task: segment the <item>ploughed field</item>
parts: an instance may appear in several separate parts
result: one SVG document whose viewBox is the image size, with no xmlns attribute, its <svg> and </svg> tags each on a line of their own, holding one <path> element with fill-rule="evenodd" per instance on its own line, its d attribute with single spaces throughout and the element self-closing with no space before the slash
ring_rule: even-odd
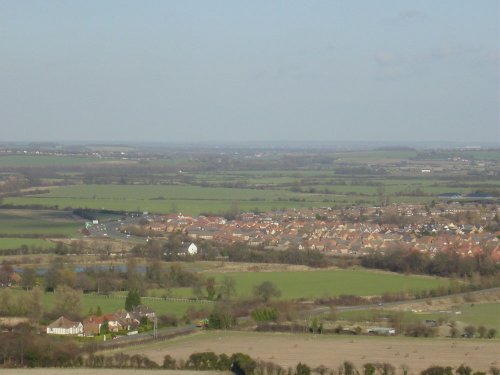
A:
<svg viewBox="0 0 500 375">
<path fill-rule="evenodd" d="M 286 368 L 293 367 L 299 362 L 306 363 L 313 368 L 322 365 L 335 369 L 345 361 L 350 361 L 362 372 L 362 365 L 369 362 L 374 363 L 388 362 L 398 370 L 405 365 L 415 374 L 432 365 L 457 367 L 465 363 L 477 371 L 487 371 L 490 366 L 500 366 L 500 340 L 448 339 L 429 339 L 398 337 L 353 336 L 269 333 L 214 331 L 200 333 L 167 341 L 120 350 L 128 354 L 143 354 L 158 362 L 162 362 L 164 355 L 168 354 L 177 359 L 187 359 L 191 353 L 212 351 L 218 354 L 225 353 L 230 354 L 238 352 L 246 353 L 254 358 L 273 362 Z"/>
</svg>

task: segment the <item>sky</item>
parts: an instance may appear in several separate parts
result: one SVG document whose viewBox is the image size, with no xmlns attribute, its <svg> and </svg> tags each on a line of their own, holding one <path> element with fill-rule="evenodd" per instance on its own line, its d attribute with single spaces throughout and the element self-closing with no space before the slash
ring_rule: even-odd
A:
<svg viewBox="0 0 500 375">
<path fill-rule="evenodd" d="M 125 0 L 37 1 L 0 0 L 0 141 L 184 142 L 341 141 L 409 142 L 433 141 L 500 143 L 500 85 L 499 80 L 500 12 L 498 0 L 376 0 L 301 0 L 129 1 Z"/>
</svg>

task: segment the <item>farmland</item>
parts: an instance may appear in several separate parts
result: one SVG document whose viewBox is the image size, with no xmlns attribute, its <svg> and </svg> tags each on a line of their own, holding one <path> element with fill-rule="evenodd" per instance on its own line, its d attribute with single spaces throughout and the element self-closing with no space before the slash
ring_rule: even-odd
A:
<svg viewBox="0 0 500 375">
<path fill-rule="evenodd" d="M 25 237 L 78 236 L 78 230 L 83 226 L 83 221 L 74 218 L 71 213 L 51 210 L 26 210 L 0 209 L 0 235 L 8 237 Z"/>
<path fill-rule="evenodd" d="M 166 353 L 178 359 L 187 359 L 192 352 L 212 351 L 216 353 L 227 353 L 244 352 L 255 358 L 276 363 L 284 367 L 295 366 L 299 361 L 314 367 L 321 365 L 336 369 L 343 361 L 351 361 L 359 369 L 366 362 L 385 362 L 393 364 L 397 368 L 405 364 L 414 374 L 432 365 L 437 365 L 458 367 L 461 363 L 465 363 L 475 369 L 485 371 L 498 360 L 498 342 L 483 340 L 422 339 L 394 337 L 340 336 L 296 334 L 278 334 L 218 331 L 216 332 L 206 332 L 165 342 L 144 345 L 124 350 L 128 354 L 144 354 L 156 361 L 161 361 Z"/>
<path fill-rule="evenodd" d="M 412 150 L 377 150 L 349 152 L 325 150 L 277 152 L 273 150 L 218 153 L 208 150 L 198 153 L 194 151 L 169 151 L 149 158 L 147 152 L 141 151 L 141 157 L 122 158 L 120 153 L 108 153 L 104 158 L 69 155 L 50 156 L 42 155 L 16 155 L 0 156 L 0 188 L 3 178 L 18 170 L 30 178 L 34 168 L 41 168 L 44 172 L 42 178 L 30 179 L 30 188 L 42 188 L 40 191 L 23 190 L 23 194 L 4 195 L 2 205 L 39 206 L 50 208 L 85 208 L 133 211 L 147 211 L 155 213 L 180 212 L 192 215 L 203 213 L 225 213 L 237 202 L 239 210 L 266 211 L 296 207 L 344 206 L 354 204 L 368 205 L 379 204 L 383 201 L 413 203 L 431 203 L 438 194 L 453 192 L 464 194 L 482 191 L 498 194 L 500 182 L 495 176 L 499 155 L 492 150 L 482 151 L 449 151 L 431 152 Z M 124 149 L 135 154 L 138 150 Z M 423 168 L 432 172 L 424 174 Z"/>
<path fill-rule="evenodd" d="M 48 241 L 42 239 L 30 238 L 0 238 L 0 252 L 4 249 L 17 249 L 22 246 L 35 247 L 50 248 L 54 246 L 54 244 Z"/>
</svg>

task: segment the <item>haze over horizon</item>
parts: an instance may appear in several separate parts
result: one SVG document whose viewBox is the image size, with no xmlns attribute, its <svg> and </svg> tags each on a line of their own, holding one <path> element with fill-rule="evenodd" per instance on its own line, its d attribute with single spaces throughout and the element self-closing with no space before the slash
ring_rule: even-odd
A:
<svg viewBox="0 0 500 375">
<path fill-rule="evenodd" d="M 235 2 L 224 0 L 213 2 L 103 1 L 0 1 L 0 101 L 1 141 L 48 141 L 83 140 L 91 142 L 328 142 L 349 141 L 380 142 L 447 142 L 500 144 L 500 89 L 499 84 L 500 6 L 497 0 L 474 2 L 464 0 L 382 1 L 375 2 L 265 1 Z"/>
</svg>

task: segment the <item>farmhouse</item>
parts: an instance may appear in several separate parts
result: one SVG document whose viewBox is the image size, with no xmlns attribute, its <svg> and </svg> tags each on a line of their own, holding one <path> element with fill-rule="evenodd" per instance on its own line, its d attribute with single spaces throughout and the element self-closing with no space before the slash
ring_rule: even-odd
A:
<svg viewBox="0 0 500 375">
<path fill-rule="evenodd" d="M 80 322 L 74 322 L 62 316 L 56 320 L 49 325 L 48 325 L 46 330 L 47 334 L 70 335 L 83 335 L 83 324 Z"/>
</svg>

